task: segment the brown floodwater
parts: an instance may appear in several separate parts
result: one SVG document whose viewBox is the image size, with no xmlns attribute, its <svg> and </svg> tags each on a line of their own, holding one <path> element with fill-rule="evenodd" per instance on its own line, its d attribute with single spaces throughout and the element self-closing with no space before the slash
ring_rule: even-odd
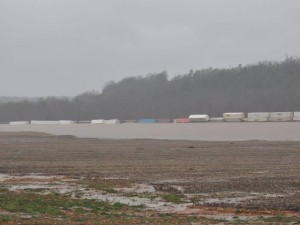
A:
<svg viewBox="0 0 300 225">
<path fill-rule="evenodd" d="M 179 140 L 217 141 L 238 141 L 255 140 L 278 141 L 300 141 L 300 122 L 253 122 L 227 123 L 207 123 L 177 124 L 122 124 L 111 125 L 103 124 L 83 124 L 61 125 L 0 125 L 0 131 L 10 132 L 21 131 L 30 131 L 43 132 L 56 135 L 73 135 L 77 137 L 88 138 L 111 139 L 156 139 Z"/>
</svg>

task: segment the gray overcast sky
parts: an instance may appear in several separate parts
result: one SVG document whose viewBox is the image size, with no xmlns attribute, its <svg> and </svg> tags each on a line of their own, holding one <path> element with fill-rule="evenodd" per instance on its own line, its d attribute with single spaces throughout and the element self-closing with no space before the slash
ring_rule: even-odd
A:
<svg viewBox="0 0 300 225">
<path fill-rule="evenodd" d="M 262 60 L 283 60 L 286 55 L 295 56 L 300 56 L 300 0 L 0 0 L 0 96 L 22 96 L 75 95 L 90 90 L 101 90 L 106 82 L 112 80 L 119 80 L 128 76 L 144 75 L 148 73 L 160 72 L 164 70 L 168 71 L 170 77 L 180 73 L 186 73 L 191 69 L 200 69 L 210 67 L 226 67 L 252 63 Z"/>
</svg>

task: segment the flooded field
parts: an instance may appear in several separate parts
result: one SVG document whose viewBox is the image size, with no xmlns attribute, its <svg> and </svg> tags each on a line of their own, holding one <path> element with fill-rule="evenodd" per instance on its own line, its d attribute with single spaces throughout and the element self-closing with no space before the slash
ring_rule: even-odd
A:
<svg viewBox="0 0 300 225">
<path fill-rule="evenodd" d="M 43 132 L 58 135 L 73 135 L 77 137 L 86 138 L 113 139 L 155 139 L 178 140 L 218 141 L 238 141 L 257 140 L 280 141 L 300 141 L 300 122 L 262 122 L 256 123 L 246 122 L 240 123 L 208 123 L 186 124 L 121 124 L 115 125 L 93 124 L 51 125 L 22 125 L 18 126 L 0 125 L 0 131 L 30 131 Z"/>
<path fill-rule="evenodd" d="M 204 224 L 298 224 L 300 220 L 300 142 L 274 141 L 215 142 L 167 140 L 111 140 L 84 138 L 75 138 L 68 136 L 55 136 L 41 133 L 29 132 L 7 133 L 1 132 L 0 140 L 0 224 L 189 224 L 193 225 Z"/>
</svg>

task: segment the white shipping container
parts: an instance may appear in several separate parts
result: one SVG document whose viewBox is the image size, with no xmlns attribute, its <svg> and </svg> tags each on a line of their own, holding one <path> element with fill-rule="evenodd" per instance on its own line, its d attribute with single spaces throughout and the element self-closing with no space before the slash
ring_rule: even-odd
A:
<svg viewBox="0 0 300 225">
<path fill-rule="evenodd" d="M 190 122 L 208 122 L 209 120 L 209 116 L 206 114 L 202 114 L 198 115 L 191 115 L 189 116 Z"/>
<path fill-rule="evenodd" d="M 95 119 L 97 120 L 93 120 L 92 119 L 91 124 L 104 124 L 104 120 L 102 119 Z"/>
<path fill-rule="evenodd" d="M 248 118 L 269 118 L 270 116 L 270 112 L 252 112 L 248 113 Z"/>
<path fill-rule="evenodd" d="M 58 123 L 62 125 L 73 124 L 75 123 L 75 121 L 69 120 L 59 120 Z"/>
<path fill-rule="evenodd" d="M 286 122 L 291 121 L 293 120 L 289 117 L 272 117 L 271 116 L 270 121 L 275 122 Z"/>
<path fill-rule="evenodd" d="M 29 121 L 12 121 L 8 123 L 11 125 L 25 125 L 29 124 Z"/>
<path fill-rule="evenodd" d="M 293 120 L 293 112 L 271 112 L 270 115 L 270 121 L 289 121 Z"/>
<path fill-rule="evenodd" d="M 300 112 L 294 112 L 293 114 L 295 115 L 293 116 L 300 117 Z"/>
<path fill-rule="evenodd" d="M 58 124 L 58 121 L 43 121 L 35 120 L 31 120 L 31 122 L 30 123 L 34 125 L 53 125 Z"/>
<path fill-rule="evenodd" d="M 120 124 L 120 121 L 117 119 L 112 119 L 108 120 L 104 120 L 104 124 Z"/>
<path fill-rule="evenodd" d="M 283 118 L 288 117 L 292 118 L 294 114 L 293 112 L 271 112 L 270 115 L 270 117 L 285 117 Z"/>
<path fill-rule="evenodd" d="M 265 122 L 269 121 L 269 117 L 248 117 L 247 120 L 249 122 Z"/>
<path fill-rule="evenodd" d="M 223 117 L 226 122 L 242 122 L 245 117 L 245 114 L 242 112 L 237 112 L 235 113 L 225 113 L 224 112 Z"/>
<path fill-rule="evenodd" d="M 265 122 L 269 121 L 270 115 L 270 113 L 268 112 L 250 112 L 252 113 L 248 113 L 248 116 L 247 121 L 250 122 Z"/>
<path fill-rule="evenodd" d="M 294 115 L 293 120 L 296 121 L 300 121 L 300 112 L 294 112 Z"/>
</svg>

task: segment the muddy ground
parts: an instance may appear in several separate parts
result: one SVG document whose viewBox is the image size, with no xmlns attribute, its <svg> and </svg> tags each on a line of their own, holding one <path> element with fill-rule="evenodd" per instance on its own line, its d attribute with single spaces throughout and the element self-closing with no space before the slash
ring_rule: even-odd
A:
<svg viewBox="0 0 300 225">
<path fill-rule="evenodd" d="M 73 199 L 105 201 L 110 204 L 123 204 L 128 207 L 125 214 L 132 215 L 139 211 L 139 219 L 136 224 L 145 223 L 151 210 L 151 217 L 159 220 L 150 220 L 150 224 L 167 224 L 176 221 L 180 224 L 293 224 L 299 223 L 300 201 L 300 142 L 269 142 L 263 141 L 229 142 L 172 141 L 164 140 L 113 140 L 81 139 L 70 136 L 54 136 L 40 133 L 26 132 L 20 133 L 0 133 L 0 186 L 3 196 L 10 192 L 27 194 L 28 190 L 43 196 L 53 193 L 67 195 Z M 94 215 L 87 218 L 94 218 L 93 223 L 89 219 L 78 222 L 69 218 L 68 224 L 98 224 L 108 218 Z M 14 216 L 7 220 L 3 219 L 3 223 L 11 224 L 20 223 L 22 216 Z M 44 213 L 37 211 L 35 215 L 27 220 L 28 224 L 39 222 L 42 217 L 36 216 Z M 12 213 L 11 209 L 5 207 L 7 203 L 2 204 L 0 199 L 0 215 Z M 160 220 L 161 213 L 173 216 L 170 220 Z M 116 224 L 134 224 L 135 218 L 127 222 L 117 220 Z M 44 217 L 43 223 L 53 223 L 50 217 Z M 67 224 L 66 221 L 55 220 L 57 224 Z M 139 207 L 143 208 L 138 210 L 129 207 Z M 13 212 L 24 213 L 21 209 Z M 110 224 L 108 219 L 104 224 Z"/>
</svg>

